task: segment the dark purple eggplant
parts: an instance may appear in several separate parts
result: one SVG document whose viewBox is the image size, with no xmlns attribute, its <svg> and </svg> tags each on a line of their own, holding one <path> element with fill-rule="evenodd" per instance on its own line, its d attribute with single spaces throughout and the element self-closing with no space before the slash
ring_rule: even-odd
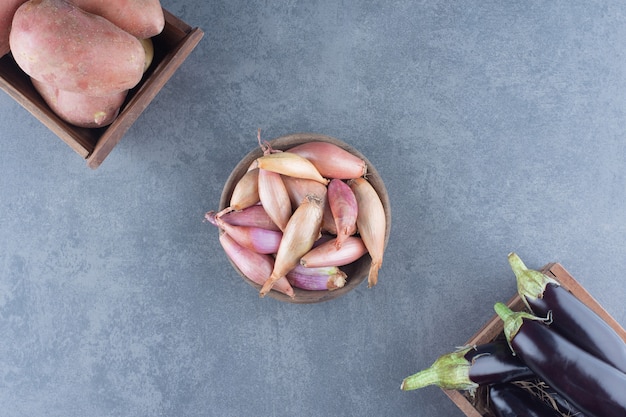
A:
<svg viewBox="0 0 626 417">
<path fill-rule="evenodd" d="M 494 309 L 504 323 L 504 332 L 512 350 L 537 376 L 588 416 L 599 417 L 626 417 L 626 374 L 579 347 L 547 326 L 543 319 L 526 312 L 514 312 L 502 303 L 496 303 Z"/>
<path fill-rule="evenodd" d="M 489 387 L 489 397 L 492 411 L 499 417 L 562 417 L 562 414 L 536 396 L 524 389 L 513 384 L 497 384 Z"/>
<path fill-rule="evenodd" d="M 605 321 L 570 292 L 564 288 L 555 280 L 538 271 L 528 269 L 516 253 L 512 253 L 507 257 L 517 279 L 518 293 L 527 306 L 535 315 L 545 317 L 550 311 L 552 321 L 550 325 L 554 330 L 585 350 L 622 371 L 626 373 L 626 343 L 615 330 L 608 325 Z"/>
<path fill-rule="evenodd" d="M 465 355 L 465 359 L 470 361 L 469 379 L 479 385 L 484 385 L 514 381 L 519 381 L 531 379 L 534 374 L 517 356 L 513 355 L 509 347 L 505 341 L 498 341 L 476 346 Z"/>
<path fill-rule="evenodd" d="M 516 357 L 512 353 L 505 341 L 489 343 L 477 346 L 468 346 L 441 356 L 428 368 L 406 378 L 402 382 L 401 389 L 406 391 L 420 388 L 430 385 L 435 385 L 445 389 L 466 390 L 472 390 L 481 385 L 528 379 L 534 376 L 533 372 Z"/>
<path fill-rule="evenodd" d="M 586 415 L 582 412 L 573 404 L 556 391 L 548 386 L 544 386 L 546 387 L 542 387 L 542 393 L 545 397 L 550 399 L 549 402 L 553 403 L 562 415 L 574 417 L 586 417 Z"/>
</svg>

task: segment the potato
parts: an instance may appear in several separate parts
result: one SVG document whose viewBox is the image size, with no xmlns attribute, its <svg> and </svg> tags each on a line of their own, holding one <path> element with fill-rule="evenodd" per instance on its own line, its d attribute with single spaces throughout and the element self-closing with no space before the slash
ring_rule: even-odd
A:
<svg viewBox="0 0 626 417">
<path fill-rule="evenodd" d="M 61 90 L 51 85 L 31 78 L 32 84 L 55 114 L 65 121 L 76 126 L 90 128 L 94 128 L 106 126 L 112 123 L 119 113 L 121 107 L 127 95 L 128 90 L 108 96 L 103 96 L 97 97 Z"/>
<path fill-rule="evenodd" d="M 0 57 L 1 57 L 8 53 L 10 49 L 9 42 L 9 36 L 11 28 L 13 16 L 20 5 L 26 2 L 28 0 L 0 0 Z"/>
<path fill-rule="evenodd" d="M 163 11 L 159 0 L 69 0 L 74 4 L 82 9 L 91 13 L 99 15 L 107 19 L 129 33 L 141 39 L 149 38 L 158 35 L 163 30 L 165 23 Z"/>
<path fill-rule="evenodd" d="M 10 35 L 10 45 L 15 61 L 25 73 L 35 79 L 49 84 L 61 90 L 79 93 L 91 96 L 107 96 L 133 88 L 142 79 L 145 60 L 145 52 L 139 40 L 102 17 L 86 12 L 64 0 L 29 0 L 18 8 L 14 16 L 12 29 Z"/>
</svg>

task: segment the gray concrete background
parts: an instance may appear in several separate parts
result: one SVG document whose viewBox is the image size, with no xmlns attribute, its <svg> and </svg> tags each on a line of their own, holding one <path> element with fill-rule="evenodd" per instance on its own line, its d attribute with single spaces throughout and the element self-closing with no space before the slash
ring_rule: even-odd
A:
<svg viewBox="0 0 626 417">
<path fill-rule="evenodd" d="M 140 416 L 463 416 L 437 388 L 401 393 L 400 381 L 467 340 L 493 313 L 492 304 L 512 297 L 516 287 L 505 256 L 514 250 L 534 269 L 553 261 L 561 262 L 622 325 L 626 325 L 624 269 L 626 265 L 626 5 L 620 2 L 588 1 L 520 2 L 473 1 L 198 1 L 162 0 L 163 6 L 191 25 L 203 28 L 205 37 L 97 171 L 91 171 L 79 156 L 10 98 L 0 93 L 0 271 L 0 402 L 3 416 L 93 417 Z M 216 229 L 202 221 L 204 211 L 217 208 L 223 183 L 240 158 L 255 146 L 258 126 L 266 139 L 305 130 L 335 136 L 363 151 L 384 177 L 392 203 L 392 231 L 378 285 L 370 290 L 364 285 L 337 301 L 315 305 L 293 305 L 262 298 L 236 275 L 219 246 Z"/>
</svg>

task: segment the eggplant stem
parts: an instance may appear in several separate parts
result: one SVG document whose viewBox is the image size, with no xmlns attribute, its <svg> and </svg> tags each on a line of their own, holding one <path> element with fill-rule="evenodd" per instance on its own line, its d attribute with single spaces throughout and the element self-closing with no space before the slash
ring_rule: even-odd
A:
<svg viewBox="0 0 626 417">
<path fill-rule="evenodd" d="M 435 385 L 445 389 L 469 390 L 477 388 L 479 385 L 470 380 L 469 375 L 471 364 L 465 357 L 466 353 L 474 347 L 469 346 L 441 356 L 429 367 L 412 375 L 405 378 L 401 384 L 401 390 L 406 391 L 422 388 L 431 385 Z"/>
<path fill-rule="evenodd" d="M 548 284 L 552 283 L 559 285 L 557 281 L 551 278 L 539 271 L 528 269 L 522 260 L 516 253 L 511 252 L 508 256 L 509 263 L 517 279 L 517 289 L 519 294 L 527 308 L 532 311 L 528 302 L 527 298 L 537 299 L 542 297 L 545 289 Z"/>
<path fill-rule="evenodd" d="M 520 329 L 523 323 L 523 319 L 526 319 L 547 322 L 551 321 L 552 315 L 550 311 L 545 319 L 524 311 L 513 311 L 505 304 L 501 302 L 497 302 L 494 306 L 494 309 L 497 314 L 503 321 L 504 333 L 510 348 L 514 352 L 511 345 L 511 341 L 516 335 Z"/>
</svg>

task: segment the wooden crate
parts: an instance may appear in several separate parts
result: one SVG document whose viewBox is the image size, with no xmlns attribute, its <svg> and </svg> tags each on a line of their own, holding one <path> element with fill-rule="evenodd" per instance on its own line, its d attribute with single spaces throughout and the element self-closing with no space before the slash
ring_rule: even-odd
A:
<svg viewBox="0 0 626 417">
<path fill-rule="evenodd" d="M 626 341 L 626 332 L 614 318 L 608 313 L 601 306 L 568 272 L 563 266 L 558 263 L 551 263 L 544 266 L 541 270 L 543 273 L 557 280 L 563 287 L 571 292 L 601 317 Z M 479 401 L 473 399 L 466 393 L 454 390 L 443 390 L 445 393 L 467 417 L 482 417 L 486 414 Z M 465 343 L 468 345 L 478 345 L 490 342 L 502 335 L 503 331 L 503 322 L 495 313 L 486 324 L 473 336 Z M 514 295 L 506 304 L 515 311 L 523 310 L 525 306 L 519 295 Z M 476 398 L 480 398 L 481 393 L 477 391 Z"/>
<path fill-rule="evenodd" d="M 76 127 L 60 119 L 47 105 L 35 90 L 28 77 L 17 65 L 10 53 L 0 59 L 0 87 L 72 148 L 77 153 L 86 160 L 87 165 L 93 169 L 97 169 L 127 131 L 197 45 L 205 33 L 200 29 L 192 27 L 164 9 L 165 25 L 163 32 L 152 39 L 154 46 L 154 58 L 150 67 L 139 84 L 130 91 L 118 117 L 110 126 L 94 129 Z"/>
</svg>

